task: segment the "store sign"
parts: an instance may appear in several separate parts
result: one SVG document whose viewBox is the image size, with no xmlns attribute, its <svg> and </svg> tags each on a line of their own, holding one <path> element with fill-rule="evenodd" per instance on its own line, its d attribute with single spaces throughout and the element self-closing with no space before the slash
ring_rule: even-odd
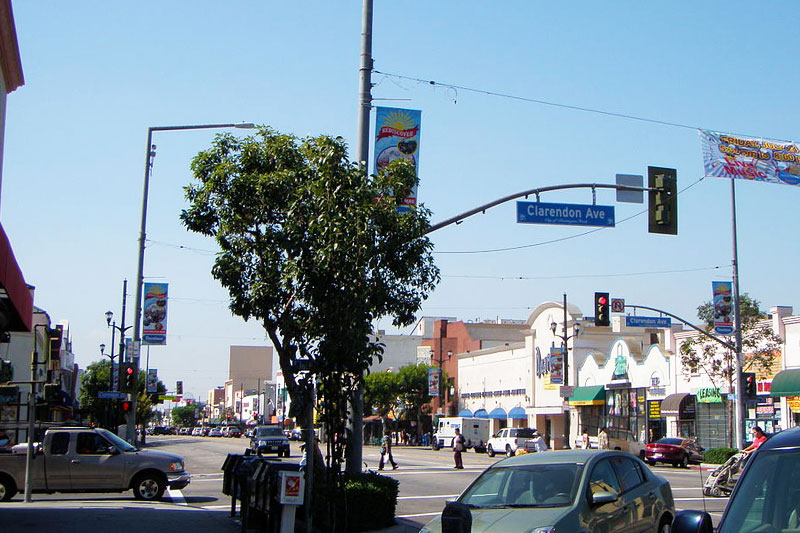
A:
<svg viewBox="0 0 800 533">
<path fill-rule="evenodd" d="M 772 418 L 775 414 L 775 410 L 774 405 L 764 404 L 760 404 L 762 405 L 757 405 L 756 410 L 756 417 L 765 417 Z"/>
<path fill-rule="evenodd" d="M 786 397 L 787 407 L 796 413 L 800 411 L 800 396 L 794 396 L 790 397 Z"/>
<path fill-rule="evenodd" d="M 648 406 L 648 414 L 649 418 L 654 419 L 659 419 L 662 417 L 661 412 L 661 400 L 650 400 L 647 402 Z"/>
<path fill-rule="evenodd" d="M 722 403 L 722 398 L 720 389 L 716 387 L 708 387 L 706 388 L 698 388 L 696 392 L 697 403 Z"/>
</svg>

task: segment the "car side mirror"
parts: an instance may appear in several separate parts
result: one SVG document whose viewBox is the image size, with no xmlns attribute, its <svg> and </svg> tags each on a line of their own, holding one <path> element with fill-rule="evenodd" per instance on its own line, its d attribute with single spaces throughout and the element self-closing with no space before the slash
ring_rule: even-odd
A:
<svg viewBox="0 0 800 533">
<path fill-rule="evenodd" d="M 671 533 L 713 533 L 713 525 L 711 516 L 706 512 L 694 510 L 685 510 L 677 512 L 672 525 Z"/>
<path fill-rule="evenodd" d="M 472 526 L 472 517 L 470 509 L 464 504 L 456 501 L 446 503 L 441 516 L 442 533 L 470 533 Z"/>
<path fill-rule="evenodd" d="M 619 499 L 619 495 L 615 493 L 603 491 L 601 492 L 593 493 L 591 499 L 592 505 L 601 505 L 609 503 L 613 503 Z"/>
<path fill-rule="evenodd" d="M 113 445 L 111 445 L 107 447 L 107 453 L 111 455 L 116 455 L 120 453 L 119 449 L 115 446 Z"/>
</svg>

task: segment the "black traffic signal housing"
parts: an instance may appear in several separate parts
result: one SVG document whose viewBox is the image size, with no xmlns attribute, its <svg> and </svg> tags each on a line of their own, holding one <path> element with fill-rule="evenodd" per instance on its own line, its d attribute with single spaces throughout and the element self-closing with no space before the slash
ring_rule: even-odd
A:
<svg viewBox="0 0 800 533">
<path fill-rule="evenodd" d="M 120 379 L 119 384 L 120 392 L 136 393 L 137 376 L 135 365 L 129 362 L 120 363 Z"/>
<path fill-rule="evenodd" d="M 656 167 L 648 167 L 648 221 L 648 232 L 653 233 L 676 235 L 678 226 L 677 207 L 677 173 L 675 169 Z"/>
<path fill-rule="evenodd" d="M 757 390 L 756 377 L 755 373 L 751 372 L 743 372 L 742 377 L 744 392 L 744 396 L 746 399 L 753 400 L 757 398 Z"/>
<path fill-rule="evenodd" d="M 595 292 L 594 298 L 595 320 L 595 326 L 610 326 L 610 300 L 609 293 L 605 292 Z"/>
<path fill-rule="evenodd" d="M 183 394 L 183 382 L 181 381 L 177 381 L 176 384 L 176 394 L 181 395 Z"/>
</svg>

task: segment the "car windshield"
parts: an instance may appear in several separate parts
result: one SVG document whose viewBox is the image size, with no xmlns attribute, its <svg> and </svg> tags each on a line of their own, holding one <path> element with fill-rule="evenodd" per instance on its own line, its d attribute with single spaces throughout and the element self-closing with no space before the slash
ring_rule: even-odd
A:
<svg viewBox="0 0 800 533">
<path fill-rule="evenodd" d="M 280 428 L 274 427 L 264 427 L 262 428 L 258 428 L 257 433 L 257 437 L 275 437 L 284 436 Z"/>
<path fill-rule="evenodd" d="M 536 464 L 491 468 L 484 472 L 458 501 L 472 508 L 535 507 L 561 507 L 569 505 L 574 499 L 577 485 L 583 465 L 577 464 Z"/>
<path fill-rule="evenodd" d="M 99 429 L 98 432 L 104 436 L 108 440 L 121 451 L 136 451 L 136 448 L 125 441 L 116 435 L 108 431 L 103 429 Z"/>
<path fill-rule="evenodd" d="M 662 438 L 655 442 L 658 444 L 663 444 L 680 446 L 683 441 L 682 439 L 676 438 Z"/>
<path fill-rule="evenodd" d="M 723 522 L 720 526 L 719 533 L 727 533 L 800 531 L 800 486 L 796 481 L 800 476 L 800 448 L 785 448 L 759 452 L 751 457 L 752 463 L 744 476 L 740 480 Z"/>
</svg>

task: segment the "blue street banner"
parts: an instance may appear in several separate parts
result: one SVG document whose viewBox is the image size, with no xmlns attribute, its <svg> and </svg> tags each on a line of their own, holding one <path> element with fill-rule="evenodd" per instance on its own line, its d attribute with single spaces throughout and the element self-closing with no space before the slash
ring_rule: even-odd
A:
<svg viewBox="0 0 800 533">
<path fill-rule="evenodd" d="M 550 347 L 550 384 L 563 384 L 563 369 L 564 351 L 563 347 Z"/>
<path fill-rule="evenodd" d="M 611 227 L 615 227 L 615 212 L 613 206 L 548 203 L 517 201 L 517 223 L 569 225 Z"/>
<path fill-rule="evenodd" d="M 635 316 L 626 316 L 626 327 L 664 328 L 668 328 L 671 327 L 671 317 L 657 317 Z"/>
<path fill-rule="evenodd" d="M 719 335 L 729 335 L 734 332 L 733 321 L 733 311 L 732 282 L 728 281 L 712 281 L 712 287 L 714 310 L 714 332 Z"/>
<path fill-rule="evenodd" d="M 167 319 L 168 283 L 144 283 L 144 295 L 142 325 L 143 327 L 142 344 L 147 345 L 166 345 L 167 325 Z"/>
<path fill-rule="evenodd" d="M 419 168 L 418 164 L 420 140 L 420 133 L 421 111 L 386 107 L 377 107 L 376 118 L 375 151 L 375 172 L 379 173 L 391 162 L 400 158 L 408 160 L 414 165 L 415 173 L 418 177 Z M 406 210 L 416 206 L 417 202 L 417 187 L 415 186 L 402 203 Z"/>
<path fill-rule="evenodd" d="M 433 397 L 439 397 L 439 391 L 440 375 L 441 369 L 437 368 L 432 368 L 428 367 L 428 396 Z"/>
<path fill-rule="evenodd" d="M 147 393 L 154 393 L 158 392 L 157 389 L 157 384 L 158 380 L 157 373 L 157 369 L 148 369 L 147 374 L 147 379 L 146 383 L 147 387 Z"/>
<path fill-rule="evenodd" d="M 800 143 L 747 137 L 703 130 L 699 130 L 703 153 L 705 176 L 748 180 L 796 186 L 800 185 Z"/>
</svg>

